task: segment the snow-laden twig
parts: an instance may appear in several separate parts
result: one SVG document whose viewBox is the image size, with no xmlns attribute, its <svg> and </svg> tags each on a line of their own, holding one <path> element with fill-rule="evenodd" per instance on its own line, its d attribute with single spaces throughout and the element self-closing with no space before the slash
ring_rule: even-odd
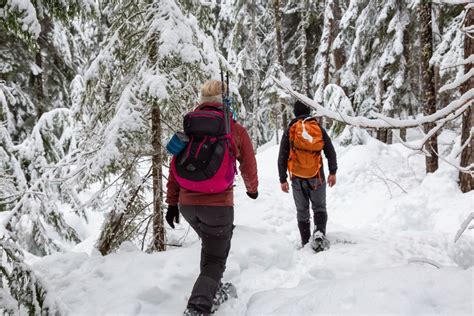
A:
<svg viewBox="0 0 474 316">
<path fill-rule="evenodd" d="M 438 4 L 442 4 L 459 5 L 468 4 L 472 3 L 472 0 L 434 0 L 433 3 Z"/>
<path fill-rule="evenodd" d="M 471 54 L 468 58 L 464 59 L 463 59 L 457 63 L 450 66 L 445 66 L 447 67 L 440 68 L 440 70 L 444 70 L 456 67 L 460 67 L 464 66 L 468 64 L 474 63 L 474 54 Z"/>
<path fill-rule="evenodd" d="M 449 160 L 449 159 L 442 156 L 431 146 L 431 151 L 440 159 L 453 167 L 459 171 L 463 173 L 466 173 L 471 175 L 474 176 L 474 164 L 471 164 L 467 166 L 463 167 Z"/>
<path fill-rule="evenodd" d="M 423 151 L 423 148 L 426 142 L 442 128 L 447 122 L 455 119 L 461 115 L 464 111 L 468 109 L 472 102 L 468 102 L 462 107 L 453 113 L 452 113 L 445 118 L 437 122 L 436 126 L 429 131 L 425 135 L 422 139 L 418 141 L 418 145 L 414 146 L 409 144 L 405 141 L 403 141 L 396 133 L 395 135 L 401 144 L 410 149 L 418 151 Z"/>
<path fill-rule="evenodd" d="M 352 116 L 342 113 L 338 113 L 330 110 L 320 105 L 315 101 L 302 94 L 295 91 L 274 77 L 272 78 L 274 82 L 302 102 L 316 110 L 316 116 L 323 116 L 345 124 L 363 128 L 371 128 L 375 129 L 384 128 L 390 129 L 411 128 L 419 126 L 428 123 L 436 122 L 447 117 L 461 108 L 467 109 L 468 105 L 472 104 L 474 100 L 474 88 L 472 88 L 465 93 L 458 99 L 452 102 L 442 109 L 439 110 L 433 114 L 416 119 L 407 119 L 403 120 L 387 117 L 375 112 L 371 113 L 376 118 L 372 119 L 360 116 Z"/>
<path fill-rule="evenodd" d="M 429 264 L 439 269 L 443 268 L 442 267 L 442 265 L 433 260 L 425 258 L 419 257 L 415 257 L 408 259 L 408 263 L 424 263 Z"/>
<path fill-rule="evenodd" d="M 473 226 L 469 227 L 469 225 L 474 219 L 474 212 L 471 212 L 461 225 L 460 229 L 458 230 L 454 239 L 454 243 L 455 241 L 456 243 L 465 231 L 467 229 L 472 229 L 474 228 Z"/>
<path fill-rule="evenodd" d="M 464 83 L 471 79 L 474 75 L 474 68 L 471 68 L 469 71 L 457 79 L 450 83 L 445 85 L 439 89 L 439 91 L 440 93 L 448 90 L 455 89 L 459 87 Z"/>
<path fill-rule="evenodd" d="M 461 146 L 458 150 L 454 151 L 453 156 L 457 158 L 460 154 L 461 155 L 463 150 L 468 146 L 470 146 L 470 144 L 471 140 L 474 135 L 474 126 L 472 126 L 470 131 L 469 136 L 466 140 L 464 144 L 461 144 Z"/>
</svg>

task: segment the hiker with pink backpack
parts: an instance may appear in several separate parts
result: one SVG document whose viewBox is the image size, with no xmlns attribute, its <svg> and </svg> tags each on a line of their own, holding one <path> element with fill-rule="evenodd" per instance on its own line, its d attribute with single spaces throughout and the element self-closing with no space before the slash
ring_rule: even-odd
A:
<svg viewBox="0 0 474 316">
<path fill-rule="evenodd" d="M 225 300 L 237 294 L 232 284 L 221 282 L 230 248 L 233 229 L 234 211 L 233 181 L 237 170 L 235 161 L 239 161 L 239 168 L 249 197 L 255 200 L 258 196 L 258 184 L 257 167 L 253 145 L 245 128 L 233 120 L 227 103 L 228 97 L 227 85 L 223 81 L 211 80 L 205 83 L 201 90 L 201 103 L 196 109 L 185 116 L 183 123 L 184 133 L 176 134 L 167 147 L 174 155 L 172 161 L 168 180 L 166 201 L 168 208 L 165 221 L 174 229 L 174 222 L 179 223 L 179 211 L 200 237 L 202 244 L 201 250 L 200 273 L 194 285 L 184 315 L 209 315 Z"/>
</svg>

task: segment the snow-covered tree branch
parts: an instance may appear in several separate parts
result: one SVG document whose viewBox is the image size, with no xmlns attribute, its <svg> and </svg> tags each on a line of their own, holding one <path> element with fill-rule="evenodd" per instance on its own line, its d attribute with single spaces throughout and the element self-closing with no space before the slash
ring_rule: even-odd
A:
<svg viewBox="0 0 474 316">
<path fill-rule="evenodd" d="M 273 78 L 278 85 L 296 98 L 300 100 L 307 105 L 311 107 L 315 110 L 315 116 L 320 117 L 327 117 L 345 124 L 358 127 L 365 128 L 379 129 L 380 128 L 396 129 L 405 128 L 414 128 L 426 123 L 433 123 L 446 118 L 455 113 L 460 109 L 465 110 L 474 103 L 474 88 L 472 88 L 462 95 L 461 98 L 452 102 L 444 108 L 431 115 L 421 117 L 417 119 L 408 119 L 404 120 L 400 119 L 394 119 L 375 112 L 371 112 L 371 116 L 377 117 L 373 119 L 360 116 L 350 116 L 346 114 L 332 111 L 322 106 L 315 101 L 302 94 L 295 91 L 277 79 Z M 336 88 L 334 93 L 344 94 L 343 89 Z M 344 98 L 337 98 L 338 101 Z M 333 87 L 328 86 L 328 88 L 333 89 Z M 331 97 L 325 93 L 326 97 Z"/>
</svg>

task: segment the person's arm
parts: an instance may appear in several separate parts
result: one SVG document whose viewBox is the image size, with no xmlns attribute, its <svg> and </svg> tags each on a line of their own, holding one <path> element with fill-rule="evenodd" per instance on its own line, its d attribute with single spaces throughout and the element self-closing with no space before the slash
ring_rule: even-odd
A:
<svg viewBox="0 0 474 316">
<path fill-rule="evenodd" d="M 280 183 L 286 183 L 288 174 L 287 176 L 288 161 L 290 152 L 289 137 L 289 130 L 287 129 L 282 136 L 281 140 L 280 145 L 278 160 L 278 167 L 279 177 Z"/>
<path fill-rule="evenodd" d="M 166 202 L 168 205 L 172 205 L 174 206 L 178 205 L 179 197 L 179 193 L 180 189 L 179 185 L 176 180 L 172 171 L 170 169 L 167 184 Z"/>
<path fill-rule="evenodd" d="M 323 135 L 324 145 L 323 150 L 326 157 L 328 161 L 328 166 L 330 175 L 335 175 L 337 171 L 337 161 L 336 152 L 329 136 L 324 128 L 321 128 Z"/>
<path fill-rule="evenodd" d="M 241 126 L 236 124 L 236 126 L 239 138 L 239 142 L 237 145 L 239 148 L 240 155 L 237 157 L 239 162 L 239 168 L 246 187 L 247 192 L 252 194 L 258 192 L 258 183 L 257 164 L 254 149 L 250 138 L 246 130 Z"/>
</svg>

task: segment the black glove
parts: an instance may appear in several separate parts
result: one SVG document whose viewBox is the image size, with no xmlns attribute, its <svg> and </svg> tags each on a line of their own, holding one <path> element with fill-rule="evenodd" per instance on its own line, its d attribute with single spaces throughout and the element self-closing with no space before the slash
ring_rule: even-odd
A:
<svg viewBox="0 0 474 316">
<path fill-rule="evenodd" d="M 257 191 L 253 193 L 247 192 L 245 193 L 252 199 L 257 199 L 258 195 L 258 191 Z"/>
<path fill-rule="evenodd" d="M 179 223 L 179 209 L 177 205 L 168 205 L 168 207 L 165 218 L 168 224 L 169 224 L 174 230 L 175 226 L 173 222 L 178 223 Z"/>
</svg>

